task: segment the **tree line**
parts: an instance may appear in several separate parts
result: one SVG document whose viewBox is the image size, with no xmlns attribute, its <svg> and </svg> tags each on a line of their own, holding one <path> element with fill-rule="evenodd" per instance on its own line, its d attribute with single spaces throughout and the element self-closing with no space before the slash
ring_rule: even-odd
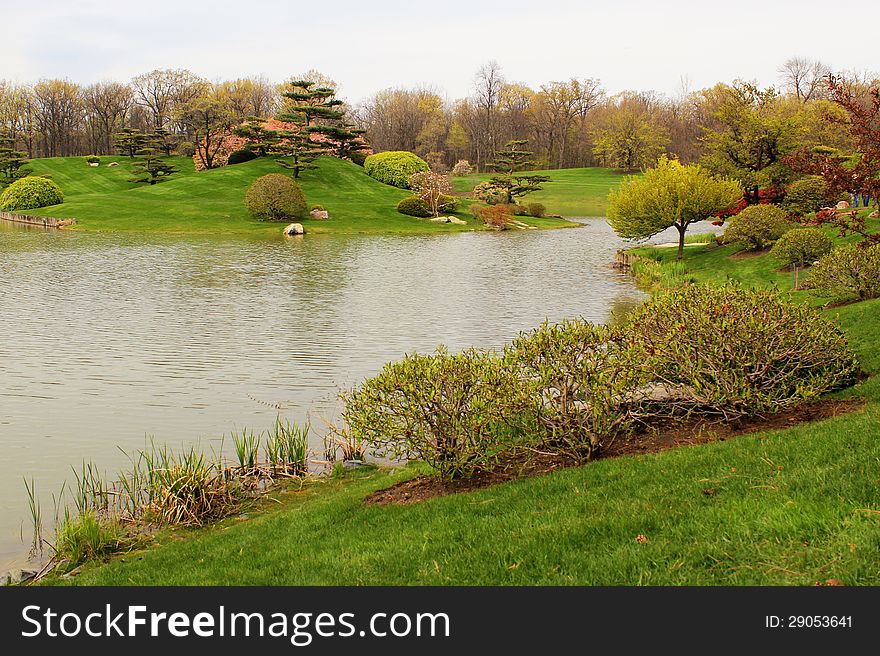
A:
<svg viewBox="0 0 880 656">
<path fill-rule="evenodd" d="M 345 116 L 361 131 L 374 151 L 407 150 L 424 157 L 436 171 L 451 168 L 458 160 L 468 160 L 479 170 L 487 170 L 497 151 L 512 141 L 527 141 L 537 168 L 603 166 L 632 171 L 654 163 L 663 154 L 684 162 L 704 161 L 714 170 L 740 179 L 747 185 L 776 184 L 784 173 L 782 162 L 788 154 L 809 146 L 851 151 L 855 147 L 845 126 L 846 114 L 832 100 L 828 82 L 831 68 L 816 59 L 792 58 L 780 66 L 780 85 L 763 88 L 750 81 L 734 81 L 695 91 L 686 84 L 671 97 L 646 90 L 609 94 L 596 77 L 547 82 L 536 88 L 508 80 L 498 63 L 490 62 L 476 71 L 470 96 L 452 101 L 431 87 L 380 90 L 354 108 L 342 103 Z M 101 82 L 86 86 L 59 79 L 39 81 L 29 86 L 0 81 L 0 136 L 32 157 L 116 153 L 116 136 L 124 131 L 167 135 L 169 147 L 182 141 L 201 143 L 217 130 L 231 129 L 248 117 L 269 118 L 289 113 L 289 84 L 276 84 L 260 76 L 213 83 L 184 69 L 165 69 L 139 75 L 128 82 Z M 845 77 L 855 93 L 865 93 L 878 82 L 874 74 L 853 72 Z M 322 88 L 337 89 L 335 82 L 315 70 L 290 79 L 310 80 Z"/>
</svg>

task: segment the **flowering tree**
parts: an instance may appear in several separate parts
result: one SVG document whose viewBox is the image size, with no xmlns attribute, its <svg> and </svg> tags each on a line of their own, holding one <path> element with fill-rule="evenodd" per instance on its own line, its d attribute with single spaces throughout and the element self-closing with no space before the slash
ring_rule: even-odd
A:
<svg viewBox="0 0 880 656">
<path fill-rule="evenodd" d="M 408 179 L 410 188 L 416 196 L 422 200 L 429 208 L 433 216 L 438 216 L 443 202 L 443 196 L 451 193 L 452 189 L 448 176 L 430 171 L 416 172 Z"/>
</svg>

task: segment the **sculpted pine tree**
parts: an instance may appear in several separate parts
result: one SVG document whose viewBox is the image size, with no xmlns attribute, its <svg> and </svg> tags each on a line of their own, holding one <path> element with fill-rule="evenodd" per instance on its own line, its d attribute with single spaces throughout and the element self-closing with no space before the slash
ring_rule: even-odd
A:
<svg viewBox="0 0 880 656">
<path fill-rule="evenodd" d="M 0 184 L 9 183 L 26 176 L 31 170 L 26 166 L 28 162 L 27 153 L 14 149 L 14 140 L 4 132 L 0 132 L 0 177 Z"/>
<path fill-rule="evenodd" d="M 493 176 L 490 180 L 491 185 L 501 190 L 506 196 L 506 202 L 511 203 L 517 198 L 542 189 L 541 184 L 552 180 L 547 176 L 541 175 L 523 175 L 518 173 L 528 169 L 533 166 L 534 162 L 531 158 L 533 153 L 522 148 L 527 144 L 528 140 L 513 140 L 508 142 L 503 149 L 496 152 L 495 161 L 489 165 L 493 170 L 501 172 L 501 175 Z"/>
<path fill-rule="evenodd" d="M 125 128 L 114 134 L 114 145 L 117 151 L 121 154 L 126 155 L 133 159 L 137 153 L 148 145 L 151 141 L 151 136 L 132 128 Z"/>
<path fill-rule="evenodd" d="M 175 166 L 163 160 L 158 151 L 154 148 L 144 148 L 137 153 L 139 157 L 135 160 L 132 169 L 134 176 L 128 181 L 139 183 L 147 183 L 151 185 L 158 183 L 161 179 L 169 176 L 179 171 Z"/>
<path fill-rule="evenodd" d="M 607 220 L 618 235 L 626 239 L 646 239 L 670 227 L 675 227 L 679 232 L 678 259 L 683 259 L 685 235 L 688 225 L 707 219 L 713 214 L 736 203 L 743 196 L 739 181 L 714 177 L 705 169 L 698 165 L 685 166 L 676 160 L 669 160 L 663 155 L 654 168 L 646 170 L 642 176 L 629 176 L 621 186 L 610 194 Z"/>
</svg>

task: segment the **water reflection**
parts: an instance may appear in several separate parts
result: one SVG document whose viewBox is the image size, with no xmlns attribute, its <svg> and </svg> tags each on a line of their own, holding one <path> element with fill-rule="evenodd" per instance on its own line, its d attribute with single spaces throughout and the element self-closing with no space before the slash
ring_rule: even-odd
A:
<svg viewBox="0 0 880 656">
<path fill-rule="evenodd" d="M 429 351 L 442 342 L 454 350 L 470 346 L 496 346 L 540 322 L 578 316 L 602 323 L 643 299 L 628 277 L 608 267 L 621 243 L 602 220 L 594 220 L 581 229 L 404 237 L 324 236 L 266 241 L 126 236 L 35 230 L 0 223 L 0 439 L 5 453 L 0 465 L 0 570 L 27 550 L 19 536 L 28 511 L 22 477 L 33 476 L 45 499 L 83 458 L 94 460 L 111 474 L 126 464 L 117 446 L 129 451 L 142 447 L 147 436 L 175 445 L 197 441 L 213 445 L 234 427 L 269 428 L 277 413 L 302 422 L 308 413 L 333 413 L 337 388 L 355 383 L 406 352 Z"/>
</svg>

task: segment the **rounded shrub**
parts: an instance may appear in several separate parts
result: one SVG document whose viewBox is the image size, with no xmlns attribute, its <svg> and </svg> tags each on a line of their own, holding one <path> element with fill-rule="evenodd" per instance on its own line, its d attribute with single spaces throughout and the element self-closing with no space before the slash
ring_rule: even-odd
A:
<svg viewBox="0 0 880 656">
<path fill-rule="evenodd" d="M 378 456 L 394 459 L 419 459 L 431 466 L 440 477 L 447 479 L 467 477 L 481 470 L 490 470 L 501 453 L 512 448 L 515 438 L 509 429 L 508 418 L 516 412 L 515 390 L 518 384 L 511 371 L 502 365 L 501 359 L 473 348 L 454 355 L 442 349 L 431 355 L 412 354 L 399 361 L 386 364 L 379 374 L 364 381 L 362 385 L 340 395 L 344 405 L 343 416 L 351 437 L 364 443 Z"/>
<path fill-rule="evenodd" d="M 311 206 L 311 211 L 325 211 L 325 210 L 324 206 L 318 204 Z"/>
<path fill-rule="evenodd" d="M 768 247 L 794 226 L 787 218 L 786 212 L 778 206 L 769 204 L 760 204 L 747 206 L 732 219 L 723 236 L 723 241 L 728 244 L 737 243 L 743 244 L 747 250 L 760 250 Z"/>
<path fill-rule="evenodd" d="M 449 195 L 442 194 L 440 198 L 440 203 L 439 208 L 441 212 L 445 212 L 449 213 L 455 211 L 458 201 L 456 197 Z"/>
<path fill-rule="evenodd" d="M 804 216 L 817 211 L 833 202 L 835 194 L 831 194 L 825 181 L 820 176 L 808 176 L 791 183 L 786 189 L 786 194 L 782 207 L 790 214 Z"/>
<path fill-rule="evenodd" d="M 824 255 L 830 252 L 833 246 L 831 239 L 823 232 L 816 228 L 798 228 L 785 233 L 774 245 L 771 253 L 783 266 L 796 265 L 810 265 Z"/>
<path fill-rule="evenodd" d="M 519 395 L 524 411 L 519 417 L 526 432 L 541 436 L 544 448 L 562 452 L 578 460 L 590 459 L 615 438 L 631 432 L 634 424 L 634 414 L 626 411 L 622 400 L 631 398 L 650 379 L 639 365 L 644 358 L 637 343 L 632 342 L 620 329 L 596 325 L 584 320 L 576 319 L 554 324 L 546 322 L 532 331 L 520 334 L 504 351 L 504 358 L 524 387 L 525 393 Z"/>
<path fill-rule="evenodd" d="M 178 144 L 177 151 L 179 155 L 187 157 L 191 157 L 195 154 L 196 150 L 195 145 L 191 142 L 185 141 Z"/>
<path fill-rule="evenodd" d="M 532 202 L 534 203 L 529 203 L 527 207 L 529 215 L 536 218 L 540 218 L 545 215 L 546 209 L 544 205 L 540 203 Z"/>
<path fill-rule="evenodd" d="M 100 158 L 98 156 L 94 155 L 89 155 L 84 157 L 84 160 L 89 164 L 93 164 L 98 163 L 100 162 Z"/>
<path fill-rule="evenodd" d="M 303 194 L 298 184 L 291 178 L 282 174 L 275 173 L 262 176 L 253 182 L 246 192 L 245 205 L 252 215 L 263 220 L 286 220 L 300 218 L 304 218 L 307 212 L 307 205 Z"/>
<path fill-rule="evenodd" d="M 227 161 L 227 165 L 232 165 L 250 161 L 259 157 L 256 153 L 246 149 L 242 149 L 231 152 Z"/>
<path fill-rule="evenodd" d="M 812 267 L 807 286 L 817 295 L 830 298 L 838 302 L 870 299 L 880 297 L 880 243 L 868 246 L 852 245 L 835 249 L 820 258 L 817 264 Z"/>
<path fill-rule="evenodd" d="M 0 195 L 0 211 L 12 212 L 39 208 L 63 203 L 64 197 L 63 192 L 55 182 L 47 178 L 34 176 L 27 176 L 12 183 Z"/>
<path fill-rule="evenodd" d="M 383 183 L 402 188 L 409 188 L 409 177 L 416 173 L 429 171 L 430 169 L 427 163 L 415 154 L 405 151 L 387 151 L 368 156 L 365 160 L 364 165 L 365 172 L 371 177 Z"/>
<path fill-rule="evenodd" d="M 360 150 L 356 150 L 350 152 L 348 156 L 349 160 L 353 163 L 359 166 L 363 167 L 365 163 L 366 158 L 368 157 L 367 154 Z"/>
<path fill-rule="evenodd" d="M 411 196 L 403 199 L 397 204 L 397 211 L 406 215 L 421 218 L 430 217 L 432 213 L 427 203 L 421 199 L 415 196 Z"/>
<path fill-rule="evenodd" d="M 653 297 L 630 315 L 624 328 L 630 338 L 640 344 L 647 355 L 641 365 L 655 383 L 632 401 L 640 406 L 639 416 L 645 417 L 651 414 L 680 415 L 693 413 L 716 416 L 729 420 L 778 412 L 852 383 L 860 370 L 841 330 L 812 308 L 783 299 L 774 291 L 744 289 L 732 282 L 723 286 L 689 285 L 679 290 Z"/>
</svg>

